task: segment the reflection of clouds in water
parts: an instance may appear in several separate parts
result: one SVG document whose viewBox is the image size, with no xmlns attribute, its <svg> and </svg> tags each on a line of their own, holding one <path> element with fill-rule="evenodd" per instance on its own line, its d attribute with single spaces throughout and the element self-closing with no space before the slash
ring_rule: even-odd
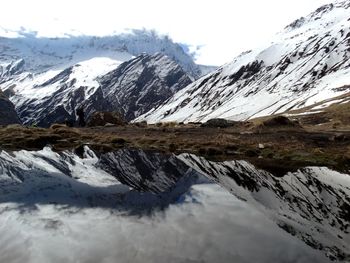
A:
<svg viewBox="0 0 350 263">
<path fill-rule="evenodd" d="M 0 262 L 9 263 L 17 263 L 29 262 L 30 254 L 29 248 L 31 244 L 28 238 L 21 234 L 20 228 L 18 230 L 18 225 L 12 223 L 12 218 L 10 217 L 6 219 L 3 218 L 3 215 L 0 215 L 1 220 L 0 221 Z"/>
<path fill-rule="evenodd" d="M 176 205 L 171 205 L 166 211 L 153 213 L 152 217 L 144 216 L 139 217 L 123 216 L 107 209 L 84 209 L 77 213 L 69 214 L 66 209 L 60 211 L 49 205 L 41 206 L 39 210 L 26 214 L 20 214 L 12 211 L 4 212 L 0 218 L 0 253 L 2 262 L 5 256 L 6 262 L 31 262 L 35 263 L 58 262 L 199 262 L 313 262 L 322 262 L 317 253 L 299 240 L 286 233 L 261 214 L 214 184 L 208 185 L 194 185 L 189 193 L 184 196 L 184 202 Z M 6 218 L 6 214 L 11 215 L 11 220 Z M 26 240 L 23 236 L 28 236 L 30 241 Z M 24 257 L 31 257 L 29 261 Z"/>
</svg>

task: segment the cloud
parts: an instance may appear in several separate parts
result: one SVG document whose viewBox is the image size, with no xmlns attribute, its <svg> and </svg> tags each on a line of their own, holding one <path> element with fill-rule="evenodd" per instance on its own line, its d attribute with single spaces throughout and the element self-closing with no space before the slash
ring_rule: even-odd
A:
<svg viewBox="0 0 350 263">
<path fill-rule="evenodd" d="M 2 3 L 2 14 L 0 18 L 0 24 L 6 28 L 17 29 L 22 26 L 37 31 L 41 35 L 49 36 L 66 33 L 98 35 L 105 35 L 127 28 L 143 28 L 154 29 L 163 34 L 168 34 L 176 41 L 194 46 L 203 45 L 198 61 L 199 63 L 220 65 L 231 60 L 234 56 L 267 40 L 276 32 L 295 19 L 312 11 L 330 0 L 299 0 L 287 1 L 273 0 L 261 1 L 257 0 L 243 1 L 221 0 L 196 1 L 180 0 L 176 1 L 152 0 L 145 1 L 141 0 L 116 1 L 112 0 L 96 0 L 76 1 L 63 0 L 59 1 L 33 0 L 13 0 Z"/>
<path fill-rule="evenodd" d="M 7 263 L 18 262 L 40 263 L 51 262 L 154 262 L 230 262 L 244 263 L 249 262 L 323 262 L 320 253 L 284 231 L 260 212 L 254 208 L 230 194 L 217 185 L 211 184 L 193 185 L 190 192 L 183 196 L 184 202 L 170 206 L 164 211 L 157 211 L 151 216 L 131 216 L 120 214 L 116 211 L 98 208 L 84 209 L 65 208 L 52 205 L 38 205 L 36 210 L 29 212 L 21 212 L 15 209 L 8 209 L 2 213 L 0 220 L 0 254 L 1 260 L 5 257 Z M 1 203 L 1 208 L 7 205 Z"/>
</svg>

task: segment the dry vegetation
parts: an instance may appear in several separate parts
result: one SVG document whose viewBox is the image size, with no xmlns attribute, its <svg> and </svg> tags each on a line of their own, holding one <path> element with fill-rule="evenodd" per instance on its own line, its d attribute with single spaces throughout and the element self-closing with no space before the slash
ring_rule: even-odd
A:
<svg viewBox="0 0 350 263">
<path fill-rule="evenodd" d="M 51 145 L 55 151 L 72 150 L 80 150 L 82 145 L 88 145 L 97 152 L 104 152 L 116 150 L 125 147 L 135 147 L 147 150 L 153 150 L 167 153 L 171 152 L 177 154 L 185 152 L 192 153 L 214 160 L 246 159 L 259 167 L 270 171 L 277 175 L 281 175 L 289 171 L 295 170 L 301 167 L 310 165 L 325 166 L 341 171 L 348 171 L 350 167 L 350 154 L 349 104 L 330 107 L 325 113 L 329 118 L 313 116 L 314 120 L 310 121 L 311 115 L 300 116 L 293 121 L 279 117 L 259 119 L 251 122 L 236 122 L 227 128 L 203 127 L 199 124 L 186 124 L 171 123 L 148 125 L 144 123 L 132 124 L 121 126 L 81 128 L 70 128 L 64 125 L 54 125 L 47 129 L 20 126 L 16 125 L 0 128 L 0 148 L 8 150 L 18 150 L 22 149 L 37 150 L 47 145 Z M 333 121 L 339 119 L 340 123 L 335 129 Z M 317 117 L 320 123 L 315 124 Z"/>
</svg>

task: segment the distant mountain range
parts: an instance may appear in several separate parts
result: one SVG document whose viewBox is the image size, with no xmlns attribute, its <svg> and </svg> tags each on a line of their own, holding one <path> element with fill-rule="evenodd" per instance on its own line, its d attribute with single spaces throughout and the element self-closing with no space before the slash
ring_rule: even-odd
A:
<svg viewBox="0 0 350 263">
<path fill-rule="evenodd" d="M 117 35 L 101 37 L 91 36 L 68 36 L 64 38 L 54 38 L 36 37 L 35 33 L 18 32 L 16 37 L 11 38 L 7 37 L 0 37 L 0 64 L 2 67 L 0 74 L 1 78 L 7 71 L 3 69 L 9 64 L 19 60 L 23 60 L 20 70 L 24 72 L 41 73 L 50 69 L 62 69 L 96 57 L 107 57 L 119 61 L 124 61 L 128 60 L 133 56 L 137 56 L 143 53 L 146 53 L 151 55 L 160 52 L 166 55 L 177 63 L 194 78 L 198 78 L 202 75 L 200 66 L 196 65 L 191 55 L 185 52 L 181 45 L 173 42 L 168 36 L 159 36 L 154 31 L 140 30 L 133 30 L 128 33 L 122 33 Z"/>
<path fill-rule="evenodd" d="M 118 111 L 125 115 L 129 121 L 153 108 L 158 106 L 179 90 L 183 88 L 202 75 L 213 69 L 213 67 L 196 65 L 191 55 L 187 54 L 180 45 L 173 42 L 167 37 L 160 37 L 153 32 L 138 30 L 116 36 L 100 37 L 90 37 L 86 36 L 61 38 L 38 38 L 34 35 L 21 33 L 17 38 L 0 37 L 0 87 L 14 104 L 20 118 L 24 124 L 29 125 L 34 124 L 46 127 L 53 123 L 76 119 L 75 110 L 82 105 L 88 115 L 97 110 Z"/>
</svg>

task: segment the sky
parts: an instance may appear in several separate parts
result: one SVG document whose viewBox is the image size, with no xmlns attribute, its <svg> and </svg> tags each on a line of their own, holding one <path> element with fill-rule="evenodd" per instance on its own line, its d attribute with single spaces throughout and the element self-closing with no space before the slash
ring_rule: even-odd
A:
<svg viewBox="0 0 350 263">
<path fill-rule="evenodd" d="M 0 27 L 16 31 L 22 27 L 28 30 L 38 31 L 38 36 L 58 36 L 65 33 L 76 34 L 97 35 L 101 36 L 120 32 L 124 29 L 154 29 L 161 34 L 169 35 L 176 42 L 188 44 L 191 48 L 197 52 L 196 62 L 200 64 L 215 65 L 221 65 L 232 60 L 237 55 L 244 51 L 251 49 L 267 41 L 289 24 L 301 16 L 305 16 L 320 6 L 333 1 L 331 0 L 229 0 L 122 0 L 13 0 L 1 2 Z"/>
</svg>

